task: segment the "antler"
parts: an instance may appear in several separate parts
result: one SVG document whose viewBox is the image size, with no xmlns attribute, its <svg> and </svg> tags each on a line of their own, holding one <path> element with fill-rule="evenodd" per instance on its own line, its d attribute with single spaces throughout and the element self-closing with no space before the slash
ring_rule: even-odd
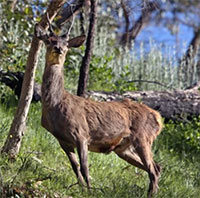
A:
<svg viewBox="0 0 200 198">
<path fill-rule="evenodd" d="M 50 36 L 54 36 L 55 34 L 55 33 L 51 24 L 48 12 L 46 14 L 47 20 L 49 27 Z M 71 32 L 72 27 L 74 23 L 74 18 L 73 16 L 72 22 L 70 26 L 68 31 L 66 31 L 68 32 L 63 35 L 62 36 L 62 37 L 67 39 L 68 40 L 70 32 Z"/>
<path fill-rule="evenodd" d="M 65 34 L 62 35 L 63 38 L 66 38 L 67 41 L 69 38 L 70 33 L 72 28 L 74 24 L 74 20 L 75 18 L 72 7 L 73 6 L 69 5 L 71 10 L 72 16 L 72 21 L 70 26 L 68 30 Z M 68 2 L 68 4 L 69 4 L 69 3 Z"/>
<path fill-rule="evenodd" d="M 50 36 L 52 36 L 56 34 L 54 32 L 50 21 L 48 11 L 46 14 L 47 20 L 49 27 Z"/>
<path fill-rule="evenodd" d="M 34 32 L 35 36 L 39 39 L 44 41 L 48 39 L 48 34 L 47 36 L 46 32 L 42 26 L 40 26 L 37 22 L 35 25 Z"/>
<path fill-rule="evenodd" d="M 74 18 L 75 18 L 73 14 L 72 19 L 72 21 L 67 33 L 67 40 L 69 36 L 69 35 L 74 24 Z"/>
</svg>

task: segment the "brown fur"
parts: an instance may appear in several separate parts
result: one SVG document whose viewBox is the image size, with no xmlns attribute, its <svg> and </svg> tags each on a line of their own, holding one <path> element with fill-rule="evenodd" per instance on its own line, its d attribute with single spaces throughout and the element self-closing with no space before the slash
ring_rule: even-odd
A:
<svg viewBox="0 0 200 198">
<path fill-rule="evenodd" d="M 61 47 L 64 53 L 60 54 L 54 51 L 55 44 L 47 45 L 46 60 L 45 70 L 43 75 L 42 92 L 42 126 L 45 128 L 55 136 L 68 156 L 78 180 L 82 183 L 86 182 L 88 187 L 90 187 L 88 164 L 87 158 L 88 150 L 107 154 L 113 151 L 120 157 L 129 163 L 138 167 L 148 172 L 150 181 L 149 189 L 148 193 L 149 197 L 157 190 L 158 184 L 158 178 L 160 174 L 160 166 L 153 161 L 151 150 L 151 146 L 153 142 L 162 129 L 162 121 L 159 113 L 143 104 L 140 104 L 127 99 L 122 101 L 104 102 L 98 102 L 73 95 L 64 90 L 63 66 L 68 48 L 64 45 L 62 47 L 62 40 L 58 39 L 59 47 Z M 82 42 L 83 38 L 79 37 L 67 42 L 72 46 L 79 46 Z M 75 156 L 74 148 L 77 148 L 80 161 L 80 169 L 77 160 Z"/>
</svg>

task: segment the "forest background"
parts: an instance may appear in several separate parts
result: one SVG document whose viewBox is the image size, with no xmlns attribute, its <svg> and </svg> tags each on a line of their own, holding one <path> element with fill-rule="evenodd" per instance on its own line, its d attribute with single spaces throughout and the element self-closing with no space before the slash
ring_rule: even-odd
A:
<svg viewBox="0 0 200 198">
<path fill-rule="evenodd" d="M 96 28 L 92 55 L 89 67 L 89 77 L 87 87 L 87 91 L 98 91 L 115 92 L 121 94 L 128 91 L 144 91 L 148 90 L 161 91 L 168 91 L 178 89 L 184 90 L 200 81 L 200 55 L 199 51 L 200 37 L 200 3 L 194 0 L 164 1 L 139 1 L 124 0 L 118 1 L 103 1 L 98 1 L 97 7 Z M 112 154 L 108 156 L 90 153 L 89 161 L 93 190 L 89 193 L 75 184 L 76 179 L 72 171 L 68 160 L 53 137 L 40 126 L 41 104 L 37 102 L 31 104 L 27 122 L 26 133 L 23 139 L 21 148 L 16 160 L 12 162 L 5 156 L 0 157 L 0 197 L 7 197 L 142 197 L 146 197 L 148 178 L 146 174 L 134 167 L 130 166 Z M 18 99 L 15 89 L 6 85 L 5 80 L 17 84 L 15 80 L 17 72 L 24 72 L 33 32 L 34 24 L 40 20 L 50 1 L 30 0 L 16 0 L 10 1 L 0 0 L 0 58 L 1 62 L 0 69 L 0 147 L 3 147 L 18 104 Z M 200 191 L 200 127 L 199 117 L 191 117 L 193 118 L 175 121 L 168 120 L 163 131 L 158 138 L 153 147 L 155 158 L 163 167 L 159 191 L 156 197 L 199 197 Z M 65 63 L 65 88 L 76 95 L 78 83 L 80 67 L 86 46 L 70 51 Z M 81 12 L 75 18 L 71 18 L 70 22 L 74 21 L 71 36 L 77 36 L 83 31 L 88 32 L 90 12 L 90 2 L 86 1 L 85 7 L 81 8 Z M 40 85 L 44 66 L 45 49 L 42 48 L 36 73 L 35 81 Z M 60 31 L 59 24 L 59 16 L 53 23 L 58 32 L 66 31 L 71 23 L 65 23 Z M 80 1 L 69 1 L 63 8 L 71 7 Z"/>
</svg>

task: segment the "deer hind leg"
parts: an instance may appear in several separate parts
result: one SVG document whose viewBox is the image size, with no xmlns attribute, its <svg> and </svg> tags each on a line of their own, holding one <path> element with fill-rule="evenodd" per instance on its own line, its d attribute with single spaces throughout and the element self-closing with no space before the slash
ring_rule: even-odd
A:
<svg viewBox="0 0 200 198">
<path fill-rule="evenodd" d="M 65 152 L 69 159 L 73 170 L 76 175 L 77 178 L 79 183 L 83 185 L 84 185 L 84 180 L 80 171 L 80 170 L 79 166 L 80 167 L 78 162 L 76 156 L 74 149 L 71 147 L 65 146 L 67 145 L 63 142 L 59 141 L 60 144 L 62 148 Z"/>
<path fill-rule="evenodd" d="M 148 173 L 150 181 L 148 192 L 148 197 L 151 197 L 153 193 L 156 193 L 158 188 L 158 180 L 160 172 L 160 166 L 156 164 L 153 160 L 151 149 L 151 146 L 148 142 L 144 141 L 144 138 L 137 138 L 133 140 L 133 144 L 135 149 L 143 164 Z"/>
<path fill-rule="evenodd" d="M 88 163 L 88 148 L 87 141 L 85 140 L 79 140 L 78 143 L 77 148 L 80 161 L 80 168 L 82 175 L 85 180 L 87 184 L 87 187 L 90 188 L 89 172 Z"/>
<path fill-rule="evenodd" d="M 123 151 L 119 150 L 116 149 L 115 152 L 119 157 L 126 161 L 130 164 L 135 166 L 143 170 L 147 171 L 146 167 L 143 164 L 140 158 L 136 153 L 131 150 L 131 147 L 129 147 L 124 150 Z"/>
<path fill-rule="evenodd" d="M 161 174 L 162 167 L 154 161 L 154 167 L 156 174 L 159 179 L 160 176 L 160 172 Z"/>
</svg>

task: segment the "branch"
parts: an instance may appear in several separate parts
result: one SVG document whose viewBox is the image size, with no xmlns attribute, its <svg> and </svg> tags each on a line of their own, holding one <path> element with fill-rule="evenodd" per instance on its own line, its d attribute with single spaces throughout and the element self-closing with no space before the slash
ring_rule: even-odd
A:
<svg viewBox="0 0 200 198">
<path fill-rule="evenodd" d="M 83 12 L 80 12 L 80 31 L 82 35 L 85 35 L 84 23 L 84 19 Z"/>
<path fill-rule="evenodd" d="M 129 48 L 130 46 L 130 42 L 135 39 L 140 32 L 149 22 L 150 17 L 153 11 L 157 9 L 158 7 L 158 5 L 154 2 L 149 2 L 142 11 L 142 13 L 138 20 L 136 22 L 131 29 L 123 34 L 120 43 L 123 45 L 129 44 Z"/>
<path fill-rule="evenodd" d="M 198 89 L 200 82 L 196 85 L 196 86 L 190 89 L 185 90 L 161 91 L 132 91 L 134 92 L 129 91 L 122 94 L 121 93 L 111 92 L 88 92 L 88 97 L 95 99 L 93 100 L 103 101 L 107 101 L 122 100 L 126 98 L 128 98 L 132 100 L 141 102 L 158 111 L 159 111 L 166 121 L 173 120 L 177 120 L 187 122 L 187 120 L 200 115 L 200 93 Z"/>
<path fill-rule="evenodd" d="M 15 11 L 16 3 L 17 5 L 17 0 L 13 0 L 8 4 L 10 4 L 10 8 L 11 12 L 14 12 Z"/>
<path fill-rule="evenodd" d="M 127 8 L 126 4 L 125 4 L 124 0 L 121 0 L 121 5 L 123 12 L 123 13 L 125 20 L 126 25 L 125 26 L 125 35 L 124 33 L 122 40 L 121 38 L 121 42 L 123 42 L 123 45 L 126 46 L 129 42 L 129 34 L 127 34 L 129 31 L 130 22 L 129 18 L 129 14 L 130 14 L 128 9 Z"/>
</svg>

